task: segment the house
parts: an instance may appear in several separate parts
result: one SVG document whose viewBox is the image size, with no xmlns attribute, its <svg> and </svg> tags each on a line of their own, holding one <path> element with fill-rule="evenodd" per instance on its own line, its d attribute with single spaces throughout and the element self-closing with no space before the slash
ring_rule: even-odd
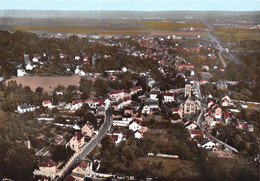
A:
<svg viewBox="0 0 260 181">
<path fill-rule="evenodd" d="M 39 163 L 38 164 L 38 169 L 34 170 L 33 175 L 39 175 L 49 177 L 52 179 L 50 180 L 54 180 L 56 176 L 56 172 L 57 168 L 56 169 L 57 163 L 51 160 L 48 160 L 50 161 Z"/>
<path fill-rule="evenodd" d="M 201 136 L 205 138 L 206 136 L 204 132 L 199 130 L 190 130 L 191 139 L 192 138 L 194 138 L 196 136 Z"/>
<path fill-rule="evenodd" d="M 229 96 L 225 95 L 227 96 L 222 97 L 220 102 L 221 106 L 225 107 L 230 105 L 231 104 L 231 100 Z"/>
<path fill-rule="evenodd" d="M 163 96 L 164 100 L 164 102 L 173 102 L 174 100 L 174 94 L 172 93 L 162 93 L 161 95 Z"/>
<path fill-rule="evenodd" d="M 67 57 L 67 55 L 63 53 L 60 53 L 60 59 L 63 59 Z"/>
<path fill-rule="evenodd" d="M 135 87 L 131 88 L 130 96 L 131 95 L 138 93 L 140 91 L 142 91 L 142 87 L 140 86 Z"/>
<path fill-rule="evenodd" d="M 196 124 L 193 122 L 185 120 L 182 120 L 182 122 L 187 129 L 192 130 L 193 130 L 197 128 L 197 124 Z"/>
<path fill-rule="evenodd" d="M 151 110 L 150 106 L 148 105 L 144 105 L 142 110 L 142 114 L 150 114 Z"/>
<path fill-rule="evenodd" d="M 216 147 L 216 143 L 213 142 L 215 141 L 206 139 L 200 143 L 201 147 L 207 149 L 211 149 L 215 147 Z"/>
<path fill-rule="evenodd" d="M 215 122 L 213 114 L 211 110 L 212 109 L 208 109 L 206 114 L 204 116 L 206 122 L 211 126 L 215 126 L 216 124 L 216 120 Z"/>
<path fill-rule="evenodd" d="M 114 131 L 111 136 L 111 137 L 114 141 L 117 146 L 123 139 L 123 135 L 121 131 Z"/>
<path fill-rule="evenodd" d="M 26 75 L 27 73 L 26 74 L 25 70 L 20 68 L 21 69 L 17 69 L 17 75 L 18 77 L 22 77 Z"/>
<path fill-rule="evenodd" d="M 202 68 L 202 70 L 207 71 L 209 71 L 209 66 L 208 65 L 204 65 L 200 68 Z"/>
<path fill-rule="evenodd" d="M 80 55 L 75 55 L 74 58 L 76 60 L 80 60 Z"/>
<path fill-rule="evenodd" d="M 19 114 L 23 114 L 23 113 L 35 111 L 36 107 L 33 105 L 21 104 L 23 105 L 18 105 L 17 107 L 17 111 Z"/>
<path fill-rule="evenodd" d="M 224 80 L 219 80 L 217 83 L 217 89 L 228 89 L 228 86 L 226 81 Z"/>
<path fill-rule="evenodd" d="M 80 132 L 76 132 L 74 136 L 71 138 L 69 143 L 71 150 L 76 151 L 74 152 L 78 152 L 82 146 L 83 146 L 85 142 L 84 139 L 84 135 Z"/>
<path fill-rule="evenodd" d="M 85 76 L 87 74 L 82 70 L 80 70 L 78 66 L 77 66 L 75 70 L 75 74 L 81 76 Z"/>
<path fill-rule="evenodd" d="M 132 115 L 127 113 L 123 115 L 122 118 L 123 121 L 127 121 L 129 124 L 132 120 Z"/>
<path fill-rule="evenodd" d="M 126 97 L 129 97 L 130 95 L 130 91 L 128 90 L 121 90 L 119 91 L 112 91 L 108 93 L 109 96 L 112 100 L 117 101 Z"/>
<path fill-rule="evenodd" d="M 52 105 L 51 101 L 49 100 L 45 101 L 43 101 L 42 104 L 43 107 L 49 107 L 47 108 L 52 109 L 53 106 Z"/>
<path fill-rule="evenodd" d="M 190 64 L 184 64 L 180 63 L 179 65 L 178 63 L 177 70 L 180 71 L 184 69 L 190 70 L 195 68 L 194 65 Z"/>
<path fill-rule="evenodd" d="M 143 133 L 139 130 L 137 130 L 136 132 L 135 130 L 134 136 L 135 138 L 140 139 L 143 137 Z"/>
<path fill-rule="evenodd" d="M 140 130 L 141 130 L 141 126 L 142 128 L 140 121 L 139 121 L 135 119 L 136 120 L 131 121 L 129 124 L 129 130 L 131 130 L 135 132 L 135 131 Z"/>
<path fill-rule="evenodd" d="M 219 105 L 216 104 L 212 109 L 213 110 L 213 114 L 216 119 L 221 119 L 222 115 L 222 110 L 219 106 Z"/>
<path fill-rule="evenodd" d="M 150 99 L 153 100 L 158 100 L 158 98 L 157 97 L 159 93 L 160 95 L 160 92 L 155 91 L 157 92 L 154 91 L 150 93 Z"/>
<path fill-rule="evenodd" d="M 230 124 L 229 123 L 231 119 L 231 112 L 227 110 L 223 112 L 223 114 L 224 120 L 226 124 Z"/>
<path fill-rule="evenodd" d="M 173 108 L 172 111 L 173 114 L 179 114 L 180 118 L 184 117 L 183 116 L 183 108 L 181 107 L 176 107 L 178 108 Z"/>
<path fill-rule="evenodd" d="M 91 137 L 94 130 L 94 126 L 89 122 L 85 123 L 87 124 L 83 124 L 85 125 L 81 127 L 81 133 L 85 136 Z"/>
<path fill-rule="evenodd" d="M 196 100 L 189 98 L 185 101 L 184 106 L 184 115 L 189 115 L 193 114 L 198 113 L 198 112 L 200 109 L 200 104 L 201 104 L 199 100 Z"/>
<path fill-rule="evenodd" d="M 90 175 L 90 174 L 92 170 L 92 162 L 86 162 L 82 161 L 82 163 L 81 161 L 79 165 L 78 163 L 78 166 L 72 170 L 71 176 L 72 176 L 78 181 L 84 181 L 84 178 L 89 175 Z"/>
<path fill-rule="evenodd" d="M 83 104 L 83 100 L 73 100 L 71 106 L 70 105 L 70 110 L 76 110 L 80 108 Z"/>
<path fill-rule="evenodd" d="M 34 70 L 32 69 L 36 66 L 33 66 L 29 63 L 28 63 L 25 68 L 27 70 Z"/>
</svg>

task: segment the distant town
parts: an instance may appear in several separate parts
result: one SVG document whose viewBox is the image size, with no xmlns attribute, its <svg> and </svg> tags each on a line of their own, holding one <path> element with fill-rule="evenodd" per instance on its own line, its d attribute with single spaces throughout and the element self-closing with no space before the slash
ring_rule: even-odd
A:
<svg viewBox="0 0 260 181">
<path fill-rule="evenodd" d="M 260 160 L 260 124 L 259 120 L 260 110 L 259 74 L 260 22 L 258 13 L 246 16 L 247 20 L 241 15 L 228 15 L 214 19 L 210 16 L 172 19 L 167 18 L 157 19 L 114 19 L 110 21 L 100 19 L 93 23 L 91 27 L 84 26 L 76 27 L 35 26 L 27 21 L 22 25 L 13 17 L 9 17 L 10 23 L 1 24 L 0 39 L 0 151 L 0 180 L 35 180 L 39 181 L 60 180 L 70 181 L 101 180 L 258 180 Z M 105 22 L 109 22 L 104 26 L 100 25 Z M 39 22 L 47 21 L 39 18 Z"/>
</svg>

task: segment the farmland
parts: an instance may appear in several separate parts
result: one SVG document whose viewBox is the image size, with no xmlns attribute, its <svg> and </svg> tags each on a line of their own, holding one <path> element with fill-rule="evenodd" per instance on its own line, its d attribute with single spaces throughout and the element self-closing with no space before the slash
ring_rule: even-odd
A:
<svg viewBox="0 0 260 181">
<path fill-rule="evenodd" d="M 218 34 L 222 39 L 223 41 L 228 42 L 237 42 L 247 40 L 260 40 L 260 30 L 256 29 L 251 29 L 233 28 L 220 28 L 218 29 L 214 29 L 214 32 Z"/>
<path fill-rule="evenodd" d="M 165 21 L 141 21 L 143 22 L 138 22 L 136 23 L 144 25 L 151 30 L 168 31 L 175 31 L 185 27 L 203 28 L 206 28 L 205 25 L 204 25 L 200 23 L 181 23 Z"/>
<path fill-rule="evenodd" d="M 67 87 L 70 85 L 74 85 L 79 86 L 80 81 L 80 77 L 79 76 L 61 77 L 46 77 L 34 76 L 32 77 L 15 77 L 8 80 L 6 82 L 12 81 L 16 81 L 18 85 L 20 84 L 24 86 L 29 86 L 34 90 L 38 87 L 40 87 L 44 88 L 44 91 L 49 93 L 54 90 L 54 88 L 58 86 L 59 85 L 64 85 L 62 86 Z"/>
<path fill-rule="evenodd" d="M 31 26 L 33 27 L 27 26 L 23 26 L 25 27 L 20 26 L 22 27 L 16 27 L 15 30 L 26 31 L 37 31 L 52 32 L 71 33 L 94 33 L 103 32 L 107 33 L 115 31 L 118 32 L 126 32 L 130 34 L 131 34 L 132 31 L 136 32 L 143 31 L 147 31 L 147 29 L 146 28 L 138 27 L 46 27 L 39 27 Z"/>
</svg>

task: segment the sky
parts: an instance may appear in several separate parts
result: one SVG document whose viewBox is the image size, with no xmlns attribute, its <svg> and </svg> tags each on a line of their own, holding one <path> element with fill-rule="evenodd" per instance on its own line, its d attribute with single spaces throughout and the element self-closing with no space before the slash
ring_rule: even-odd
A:
<svg viewBox="0 0 260 181">
<path fill-rule="evenodd" d="M 3 10 L 110 10 L 145 11 L 156 11 L 179 10 L 208 10 L 231 11 L 255 11 L 260 10 L 260 0 L 0 0 L 0 9 Z"/>
</svg>

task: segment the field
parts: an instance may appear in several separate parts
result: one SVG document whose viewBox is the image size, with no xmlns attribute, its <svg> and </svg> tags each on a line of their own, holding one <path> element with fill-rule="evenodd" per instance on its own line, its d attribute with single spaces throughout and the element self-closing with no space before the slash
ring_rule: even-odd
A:
<svg viewBox="0 0 260 181">
<path fill-rule="evenodd" d="M 29 27 L 16 27 L 15 30 L 26 31 L 39 31 L 52 32 L 71 33 L 89 33 L 89 34 L 102 32 L 103 33 L 123 32 L 129 33 L 129 34 L 141 31 L 147 31 L 147 29 L 146 28 L 136 27 L 115 27 L 117 28 L 111 27 L 33 27 L 33 26 L 31 27 L 27 26 Z"/>
<path fill-rule="evenodd" d="M 180 29 L 181 28 L 187 27 L 202 28 L 206 28 L 205 25 L 204 25 L 200 23 L 181 23 L 161 21 L 145 21 L 141 22 L 136 22 L 139 24 L 145 25 L 148 29 L 152 30 L 165 31 L 175 31 Z"/>
<path fill-rule="evenodd" d="M 237 42 L 247 40 L 260 40 L 260 30 L 258 29 L 251 29 L 233 28 L 220 28 L 218 29 L 214 29 L 213 31 L 218 34 L 219 34 L 223 41 L 228 42 Z"/>
<path fill-rule="evenodd" d="M 181 36 L 196 36 L 200 35 L 202 37 L 208 36 L 208 33 L 206 32 L 193 32 L 177 31 L 151 31 L 151 35 L 156 36 L 166 36 L 170 35 Z"/>
<path fill-rule="evenodd" d="M 18 85 L 20 84 L 24 86 L 30 86 L 32 90 L 34 90 L 38 87 L 40 87 L 44 88 L 44 91 L 48 93 L 49 93 L 54 90 L 54 88 L 58 86 L 59 85 L 64 85 L 62 86 L 67 87 L 70 85 L 74 85 L 79 86 L 80 81 L 80 77 L 79 76 L 61 77 L 44 77 L 34 76 L 32 77 L 15 77 L 7 80 L 6 82 L 12 81 L 16 81 Z"/>
</svg>

